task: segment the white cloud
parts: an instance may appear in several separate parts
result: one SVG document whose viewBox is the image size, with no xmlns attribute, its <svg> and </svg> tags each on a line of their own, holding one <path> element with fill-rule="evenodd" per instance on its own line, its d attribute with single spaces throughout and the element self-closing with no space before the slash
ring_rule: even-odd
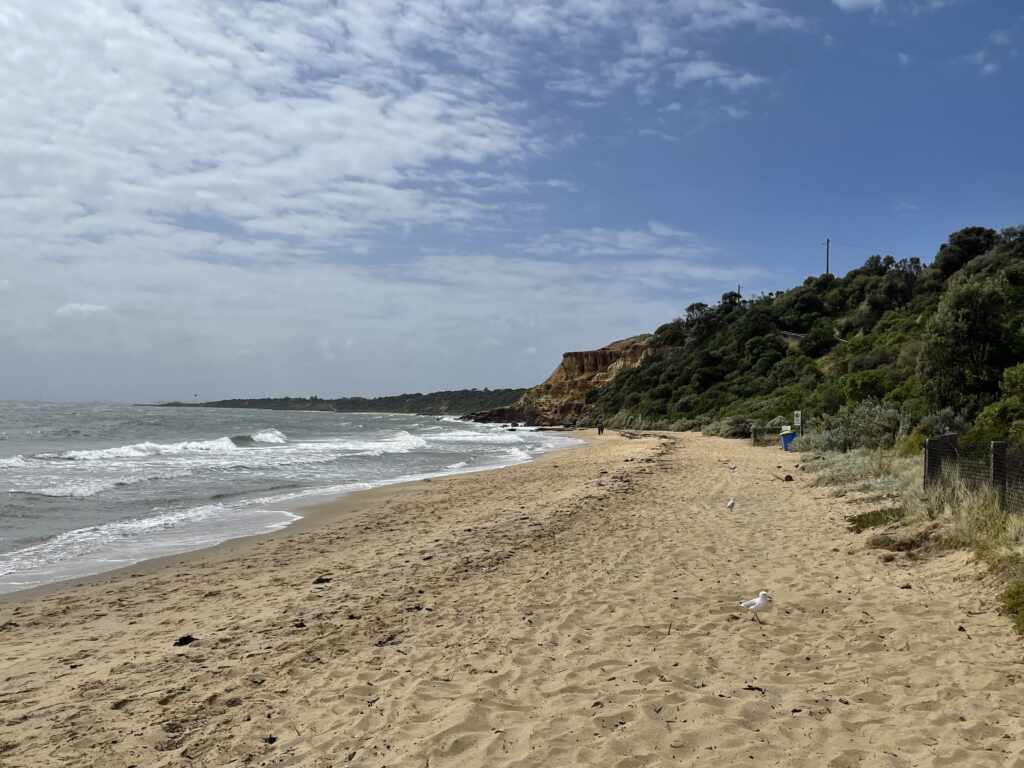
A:
<svg viewBox="0 0 1024 768">
<path fill-rule="evenodd" d="M 676 84 L 691 82 L 696 79 L 714 82 L 734 90 L 763 82 L 764 78 L 749 73 L 737 72 L 725 65 L 706 61 L 702 54 L 692 54 L 686 45 L 695 34 L 747 25 L 760 29 L 800 29 L 804 20 L 754 2 L 735 2 L 731 0 L 679 0 L 669 4 L 638 2 L 631 6 L 639 15 L 632 23 L 634 39 L 623 45 L 605 43 L 612 54 L 600 66 L 583 69 L 577 66 L 558 70 L 546 83 L 547 89 L 580 97 L 579 106 L 595 106 L 619 90 L 631 88 L 642 103 L 650 99 L 663 79 L 671 80 L 674 73 Z M 720 68 L 714 77 L 696 76 L 711 63 Z"/>
<path fill-rule="evenodd" d="M 750 111 L 743 108 L 730 105 L 726 105 L 721 109 L 730 117 L 734 119 L 742 119 L 750 115 Z"/>
<path fill-rule="evenodd" d="M 984 48 L 964 57 L 967 61 L 974 65 L 977 69 L 978 74 L 982 77 L 989 77 L 994 75 L 1001 71 L 1002 67 L 1002 63 L 998 57 L 1002 54 L 1002 50 L 997 48 Z M 1012 50 L 1009 55 L 1013 58 Z"/>
<path fill-rule="evenodd" d="M 989 40 L 993 45 L 1000 46 L 1008 46 L 1011 42 L 1011 36 L 1006 30 L 995 30 L 989 36 Z"/>
<path fill-rule="evenodd" d="M 960 0 L 887 0 L 845 0 L 832 0 L 834 5 L 847 12 L 856 12 L 869 11 L 877 13 L 886 12 L 909 14 L 914 16 L 939 11 L 956 4 Z"/>
<path fill-rule="evenodd" d="M 635 23 L 634 29 L 636 37 L 635 50 L 642 55 L 656 55 L 664 53 L 669 46 L 669 30 L 663 25 L 646 20 L 640 20 Z"/>
<path fill-rule="evenodd" d="M 671 78 L 686 50 L 675 43 L 693 33 L 747 25 L 765 29 L 800 27 L 801 20 L 755 0 L 679 0 L 671 4 L 617 0 L 564 3 L 553 0 L 461 4 L 309 0 L 248 4 L 139 0 L 125 7 L 113 0 L 72 0 L 58 5 L 13 0 L 19 43 L 0 50 L 0 69 L 9 106 L 0 128 L 0 223 L 14 225 L 13 235 L 35 240 L 38 232 L 102 239 L 117 234 L 176 232 L 183 217 L 201 218 L 233 239 L 274 238 L 320 248 L 388 227 L 471 221 L 489 213 L 479 191 L 457 184 L 458 166 L 503 165 L 543 153 L 551 144 L 525 117 L 513 87 L 534 60 L 553 73 L 548 87 L 598 101 L 624 86 L 649 99 L 661 69 Z M 682 66 L 681 82 L 702 79 L 735 91 L 762 82 L 762 78 L 703 60 Z M 636 36 L 596 68 L 562 67 L 565 50 L 600 58 L 613 34 L 630 24 Z"/>
<path fill-rule="evenodd" d="M 672 143 L 679 141 L 679 137 L 675 135 L 659 129 L 649 127 L 640 129 L 636 132 L 639 136 L 647 138 L 653 138 Z"/>
<path fill-rule="evenodd" d="M 60 306 L 54 313 L 58 316 L 86 316 L 109 312 L 111 307 L 104 305 L 86 303 L 67 303 Z"/>
<path fill-rule="evenodd" d="M 0 133 L 8 152 L 0 158 L 0 217 L 19 235 L 33 239 L 41 231 L 71 237 L 107 238 L 126 233 L 175 233 L 182 216 L 200 216 L 242 238 L 299 238 L 315 247 L 393 223 L 414 224 L 470 219 L 480 214 L 477 200 L 449 187 L 446 166 L 506 161 L 539 151 L 539 138 L 517 122 L 513 106 L 498 100 L 481 85 L 403 53 L 403 45 L 445 47 L 416 14 L 395 14 L 394 22 L 357 4 L 341 10 L 328 3 L 233 5 L 138 3 L 134 12 L 96 0 L 76 0 L 73 9 L 21 1 L 20 45 L 0 53 L 0 67 L 9 103 Z M 477 66 L 500 80 L 504 64 L 499 54 L 486 59 L 480 52 Z M 409 180 L 425 168 L 437 169 L 431 190 Z"/>
<path fill-rule="evenodd" d="M 883 9 L 885 5 L 884 0 L 832 0 L 836 6 L 845 11 L 852 12 L 867 10 L 877 11 Z"/>
<path fill-rule="evenodd" d="M 748 277 L 759 273 L 751 267 L 737 268 L 716 266 L 711 259 L 715 252 L 694 234 L 657 222 L 650 222 L 645 230 L 619 230 L 596 227 L 587 229 L 566 229 L 541 236 L 523 246 L 521 251 L 529 255 L 554 259 L 597 260 L 611 268 L 611 273 L 668 277 L 708 281 L 726 284 L 734 283 L 740 274 Z"/>
<path fill-rule="evenodd" d="M 682 86 L 693 83 L 716 84 L 735 92 L 761 84 L 765 82 L 765 78 L 745 72 L 739 72 L 712 60 L 704 59 L 689 62 L 677 70 L 675 79 L 677 85 Z"/>
<path fill-rule="evenodd" d="M 942 10 L 953 5 L 960 0 L 910 0 L 909 9 L 912 13 L 916 14 L 932 12 Z"/>
<path fill-rule="evenodd" d="M 562 73 L 558 77 L 547 82 L 546 86 L 549 90 L 589 98 L 599 103 L 614 91 L 614 86 L 605 79 L 579 69 L 572 69 Z"/>
</svg>

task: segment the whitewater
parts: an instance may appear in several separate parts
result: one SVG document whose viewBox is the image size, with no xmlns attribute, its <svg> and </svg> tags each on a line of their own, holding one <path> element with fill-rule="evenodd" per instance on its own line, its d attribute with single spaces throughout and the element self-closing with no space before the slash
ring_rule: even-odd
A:
<svg viewBox="0 0 1024 768">
<path fill-rule="evenodd" d="M 0 402 L 0 592 L 9 592 L 122 567 L 148 559 L 214 545 L 233 538 L 278 530 L 300 518 L 304 504 L 359 490 L 416 479 L 490 469 L 528 461 L 544 452 L 579 444 L 574 438 L 536 431 L 465 423 L 449 417 L 386 414 L 351 414 L 196 408 L 177 408 Z"/>
</svg>

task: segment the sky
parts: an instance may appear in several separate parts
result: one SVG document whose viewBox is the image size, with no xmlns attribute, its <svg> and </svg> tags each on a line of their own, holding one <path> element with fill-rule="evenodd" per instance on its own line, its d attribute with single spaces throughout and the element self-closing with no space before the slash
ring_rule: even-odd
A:
<svg viewBox="0 0 1024 768">
<path fill-rule="evenodd" d="M 1023 100 L 1024 5 L 1015 0 L 165 0 L 7 0 L 0 8 L 0 372 L 0 399 L 143 401 L 240 396 L 382 394 L 468 387 L 530 386 L 546 378 L 564 353 L 655 329 L 695 301 L 711 301 L 741 285 L 744 295 L 783 289 L 824 271 L 824 240 L 832 238 L 832 271 L 843 273 L 874 253 L 929 260 L 949 233 L 963 227 L 1024 225 Z"/>
</svg>

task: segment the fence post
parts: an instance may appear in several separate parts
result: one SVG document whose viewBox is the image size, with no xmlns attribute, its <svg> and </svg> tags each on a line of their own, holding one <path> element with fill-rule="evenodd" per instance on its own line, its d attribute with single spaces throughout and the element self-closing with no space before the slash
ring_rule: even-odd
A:
<svg viewBox="0 0 1024 768">
<path fill-rule="evenodd" d="M 1003 441 L 991 442 L 990 449 L 990 483 L 997 496 L 1000 510 L 1005 510 L 1007 485 L 1007 443 Z"/>
<path fill-rule="evenodd" d="M 947 442 L 949 436 L 943 435 L 926 439 L 925 447 L 924 474 L 923 488 L 926 490 L 935 484 L 941 479 L 942 469 L 942 459 L 940 455 L 942 446 Z"/>
<path fill-rule="evenodd" d="M 933 438 L 927 438 L 925 442 L 924 449 L 923 474 L 923 488 L 926 492 L 930 485 L 931 471 L 931 450 Z"/>
</svg>

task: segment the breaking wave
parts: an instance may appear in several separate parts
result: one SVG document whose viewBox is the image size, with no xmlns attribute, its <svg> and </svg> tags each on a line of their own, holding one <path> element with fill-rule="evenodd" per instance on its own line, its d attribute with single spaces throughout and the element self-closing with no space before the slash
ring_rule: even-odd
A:
<svg viewBox="0 0 1024 768">
<path fill-rule="evenodd" d="M 143 476 L 133 476 L 95 479 L 81 478 L 68 480 L 50 487 L 17 489 L 11 489 L 10 492 L 21 495 L 80 499 L 92 497 L 107 491 L 141 483 L 186 477 L 193 473 L 189 470 L 181 470 Z"/>
<path fill-rule="evenodd" d="M 278 445 L 285 444 L 287 441 L 285 434 L 278 430 L 273 428 L 259 431 L 251 435 L 243 435 L 231 437 L 230 440 L 238 447 L 249 447 L 258 444 L 269 444 Z"/>
<path fill-rule="evenodd" d="M 277 429 L 266 429 L 253 434 L 197 441 L 186 441 L 165 444 L 150 442 L 144 442 L 102 449 L 84 450 L 72 450 L 54 454 L 40 454 L 35 458 L 57 460 L 86 461 L 97 461 L 113 459 L 138 459 L 156 456 L 172 456 L 186 454 L 228 454 L 242 447 L 250 447 L 257 444 L 283 444 L 287 442 L 286 436 Z"/>
</svg>

